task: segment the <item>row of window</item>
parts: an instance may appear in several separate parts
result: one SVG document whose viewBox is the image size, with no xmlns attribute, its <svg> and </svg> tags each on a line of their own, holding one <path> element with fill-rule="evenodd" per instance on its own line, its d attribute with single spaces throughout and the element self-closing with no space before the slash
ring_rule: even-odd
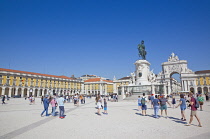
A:
<svg viewBox="0 0 210 139">
<path fill-rule="evenodd" d="M 207 85 L 207 77 L 205 78 L 198 78 L 197 81 L 198 85 L 204 84 L 202 85 Z M 210 78 L 209 76 L 208 83 L 210 83 Z"/>
<path fill-rule="evenodd" d="M 4 76 L 0 75 L 0 85 L 5 84 L 5 85 L 22 86 L 33 86 L 50 87 L 57 87 L 55 86 L 65 88 L 67 87 L 68 88 L 72 87 L 70 88 L 81 88 L 81 83 L 73 82 L 68 82 L 56 81 L 46 80 L 40 79 L 36 79 L 36 82 L 35 79 L 27 78 L 23 80 L 21 79 L 23 79 L 21 76 L 19 80 L 15 79 L 17 78 L 14 76 L 14 80 L 11 80 L 10 76 L 6 76 L 7 79 L 4 81 L 7 81 L 3 83 L 3 77 Z M 30 79 L 31 79 L 31 81 L 27 80 Z M 12 75 L 11 77 L 13 77 Z M 18 82 L 16 81 L 20 81 Z M 34 83 L 35 81 L 35 85 Z"/>
</svg>

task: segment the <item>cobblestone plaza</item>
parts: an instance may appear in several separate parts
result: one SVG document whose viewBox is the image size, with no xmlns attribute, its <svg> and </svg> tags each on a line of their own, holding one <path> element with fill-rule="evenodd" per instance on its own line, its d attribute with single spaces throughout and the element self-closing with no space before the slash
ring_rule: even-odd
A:
<svg viewBox="0 0 210 139">
<path fill-rule="evenodd" d="M 99 116 L 94 113 L 96 112 L 95 105 L 95 98 L 86 98 L 86 104 L 82 104 L 78 107 L 76 107 L 71 103 L 65 103 L 65 109 L 66 119 L 60 119 L 57 117 L 41 117 L 40 114 L 43 110 L 43 106 L 40 102 L 40 98 L 36 98 L 36 103 L 32 105 L 29 105 L 29 101 L 22 98 L 13 98 L 6 102 L 7 104 L 0 106 L 0 115 L 1 117 L 0 121 L 1 125 L 0 134 L 0 138 L 3 139 L 16 138 L 14 139 L 50 138 L 107 138 L 111 139 L 126 138 L 193 138 L 209 138 L 210 134 L 209 132 L 210 122 L 209 118 L 210 116 L 210 102 L 204 102 L 204 111 L 198 111 L 198 115 L 201 121 L 203 127 L 197 127 L 198 124 L 195 118 L 191 126 L 185 126 L 185 122 L 181 121 L 180 118 L 181 117 L 179 108 L 174 109 L 170 108 L 168 110 L 168 119 L 162 117 L 159 119 L 152 118 L 153 111 L 150 107 L 150 103 L 148 106 L 149 109 L 147 110 L 148 116 L 142 116 L 138 110 L 137 112 L 137 102 L 136 100 L 113 102 L 108 101 L 108 115 Z M 189 121 L 190 111 L 188 108 L 186 111 L 187 122 Z M 51 111 L 51 107 L 49 107 L 49 112 Z"/>
</svg>

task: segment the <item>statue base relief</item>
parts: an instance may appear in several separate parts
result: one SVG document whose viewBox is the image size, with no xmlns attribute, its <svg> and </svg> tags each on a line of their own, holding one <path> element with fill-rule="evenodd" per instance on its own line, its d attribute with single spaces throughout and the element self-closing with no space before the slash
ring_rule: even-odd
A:
<svg viewBox="0 0 210 139">
<path fill-rule="evenodd" d="M 151 85 L 151 83 L 148 78 L 150 74 L 150 63 L 146 60 L 138 60 L 134 63 L 136 67 L 135 75 L 136 73 L 136 80 L 135 85 Z"/>
</svg>

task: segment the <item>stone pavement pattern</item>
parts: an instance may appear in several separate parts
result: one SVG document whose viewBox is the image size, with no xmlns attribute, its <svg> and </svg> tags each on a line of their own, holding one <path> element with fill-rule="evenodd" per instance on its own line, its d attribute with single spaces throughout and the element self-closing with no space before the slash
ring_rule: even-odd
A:
<svg viewBox="0 0 210 139">
<path fill-rule="evenodd" d="M 133 138 L 131 139 L 140 138 L 177 138 L 198 138 L 205 139 L 210 138 L 210 102 L 205 102 L 204 107 L 204 111 L 198 111 L 198 115 L 201 120 L 203 127 L 197 127 L 198 124 L 195 118 L 193 121 L 192 126 L 185 126 L 185 122 L 180 121 L 180 108 L 174 109 L 168 107 L 168 119 L 164 118 L 156 119 L 152 118 L 153 109 L 147 109 L 148 116 L 141 116 L 137 110 L 137 101 L 132 101 L 108 102 L 108 115 L 99 116 L 94 113 L 96 112 L 94 98 L 90 99 L 86 98 L 86 105 L 80 104 L 80 107 L 76 107 L 71 103 L 65 103 L 66 119 L 60 119 L 57 117 L 40 117 L 43 107 L 40 102 L 40 98 L 36 98 L 36 103 L 33 105 L 29 105 L 29 101 L 22 98 L 18 98 L 9 100 L 6 105 L 0 105 L 0 139 L 14 138 L 17 139 L 48 138 L 76 138 L 80 139 L 81 138 L 103 138 L 116 139 Z M 187 121 L 189 121 L 190 111 L 188 108 L 186 112 Z M 51 105 L 48 110 L 51 111 Z M 149 104 L 147 108 L 151 108 Z"/>
</svg>

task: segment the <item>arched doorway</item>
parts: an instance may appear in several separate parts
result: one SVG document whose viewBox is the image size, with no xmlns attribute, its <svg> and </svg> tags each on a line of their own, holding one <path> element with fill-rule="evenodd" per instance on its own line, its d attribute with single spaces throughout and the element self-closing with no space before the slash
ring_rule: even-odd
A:
<svg viewBox="0 0 210 139">
<path fill-rule="evenodd" d="M 27 97 L 25 96 L 30 97 L 28 96 L 27 95 L 27 88 L 25 88 L 24 91 L 24 96 Z"/>
<path fill-rule="evenodd" d="M 192 86 L 190 89 L 190 92 L 194 93 L 194 88 Z"/>
<path fill-rule="evenodd" d="M 194 93 L 202 93 L 202 91 L 201 87 L 198 87 L 197 90 L 198 91 Z"/>
<path fill-rule="evenodd" d="M 44 90 L 44 95 L 48 94 L 47 93 L 47 89 Z"/>
<path fill-rule="evenodd" d="M 37 97 L 38 97 L 38 89 L 35 89 L 35 91 L 34 96 Z"/>
<path fill-rule="evenodd" d="M 11 95 L 11 97 L 14 97 L 15 96 L 16 88 L 12 88 Z"/>
<path fill-rule="evenodd" d="M 18 88 L 18 95 L 22 97 L 21 94 L 21 88 Z"/>
<path fill-rule="evenodd" d="M 43 97 L 43 89 L 40 89 L 39 93 L 41 97 L 42 95 Z"/>
<path fill-rule="evenodd" d="M 0 96 L 2 96 L 2 88 L 0 86 Z"/>
<path fill-rule="evenodd" d="M 208 93 L 208 88 L 206 87 L 204 87 L 204 94 Z"/>
<path fill-rule="evenodd" d="M 30 88 L 29 92 L 29 96 L 32 96 L 34 90 L 31 88 Z"/>
<path fill-rule="evenodd" d="M 171 93 L 176 93 L 180 91 L 181 91 L 181 81 L 180 74 L 177 72 L 172 72 L 170 76 L 170 81 Z"/>
<path fill-rule="evenodd" d="M 5 95 L 7 95 L 8 97 L 9 93 L 9 88 L 7 88 L 9 87 L 5 88 Z"/>
</svg>

